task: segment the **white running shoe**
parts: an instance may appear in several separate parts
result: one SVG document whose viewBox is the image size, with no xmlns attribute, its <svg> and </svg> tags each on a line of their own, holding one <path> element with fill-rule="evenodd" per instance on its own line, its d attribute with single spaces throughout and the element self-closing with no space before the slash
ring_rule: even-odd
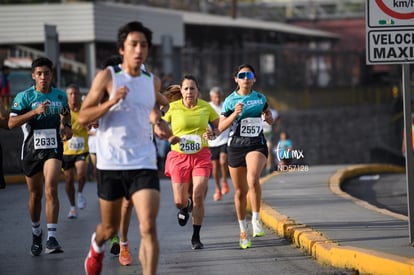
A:
<svg viewBox="0 0 414 275">
<path fill-rule="evenodd" d="M 83 209 L 86 208 L 87 203 L 86 199 L 82 193 L 78 193 L 78 207 L 79 209 Z"/>
<path fill-rule="evenodd" d="M 265 233 L 262 227 L 260 220 L 252 220 L 253 233 L 253 237 L 261 237 L 265 235 Z"/>
<path fill-rule="evenodd" d="M 67 217 L 69 219 L 76 219 L 77 217 L 77 213 L 76 209 L 71 209 L 68 214 Z"/>
</svg>

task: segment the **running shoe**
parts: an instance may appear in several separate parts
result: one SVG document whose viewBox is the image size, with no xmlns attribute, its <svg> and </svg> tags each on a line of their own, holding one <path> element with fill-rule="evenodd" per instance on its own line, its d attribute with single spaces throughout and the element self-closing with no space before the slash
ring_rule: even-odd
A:
<svg viewBox="0 0 414 275">
<path fill-rule="evenodd" d="M 42 245 L 42 231 L 41 234 L 38 236 L 32 233 L 32 238 L 31 255 L 34 256 L 39 256 L 41 253 L 43 248 Z"/>
<path fill-rule="evenodd" d="M 180 226 L 185 226 L 187 223 L 189 219 L 189 214 L 187 208 L 183 208 L 185 209 L 180 209 L 177 214 L 177 216 L 178 222 Z"/>
<path fill-rule="evenodd" d="M 78 207 L 79 209 L 83 209 L 86 208 L 87 203 L 86 199 L 82 193 L 78 193 Z"/>
<path fill-rule="evenodd" d="M 120 243 L 119 237 L 120 236 L 116 235 L 110 240 L 110 253 L 116 256 L 119 255 L 120 251 L 120 246 L 119 241 Z"/>
<path fill-rule="evenodd" d="M 243 232 L 240 232 L 240 239 L 239 244 L 241 249 L 246 249 L 251 247 L 251 242 L 247 237 L 247 233 L 245 231 L 241 231 Z"/>
<path fill-rule="evenodd" d="M 67 217 L 69 219 L 76 219 L 77 217 L 77 213 L 76 209 L 71 209 L 68 214 Z"/>
<path fill-rule="evenodd" d="M 130 253 L 129 254 L 129 249 L 128 244 L 124 245 L 120 245 L 120 249 L 119 260 L 120 264 L 124 266 L 131 265 L 132 263 L 132 257 Z"/>
<path fill-rule="evenodd" d="M 84 265 L 86 275 L 98 275 L 101 273 L 103 260 L 104 256 L 104 252 L 100 253 L 95 252 L 92 246 L 91 244 L 89 252 L 85 260 Z"/>
<path fill-rule="evenodd" d="M 220 201 L 222 197 L 222 194 L 219 189 L 216 189 L 216 190 L 213 196 L 214 201 Z"/>
<path fill-rule="evenodd" d="M 47 254 L 51 254 L 62 253 L 64 252 L 62 248 L 57 241 L 55 237 L 48 237 L 50 238 L 46 241 L 46 245 L 45 252 Z"/>
<path fill-rule="evenodd" d="M 229 191 L 229 187 L 227 182 L 222 182 L 222 188 L 221 186 L 222 192 L 223 196 L 224 195 L 228 193 Z"/>
<path fill-rule="evenodd" d="M 200 240 L 193 240 L 191 241 L 192 245 L 192 249 L 195 250 L 199 249 L 203 249 L 204 247 L 203 242 L 202 244 Z"/>
<path fill-rule="evenodd" d="M 261 237 L 265 235 L 265 233 L 262 227 L 260 220 L 252 220 L 253 233 L 253 237 Z"/>
</svg>

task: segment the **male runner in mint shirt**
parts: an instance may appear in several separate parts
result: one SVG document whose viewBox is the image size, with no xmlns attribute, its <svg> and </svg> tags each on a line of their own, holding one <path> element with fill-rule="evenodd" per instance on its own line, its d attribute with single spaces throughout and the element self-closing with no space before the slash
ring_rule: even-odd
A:
<svg viewBox="0 0 414 275">
<path fill-rule="evenodd" d="M 31 254 L 36 257 L 42 253 L 42 229 L 40 224 L 43 190 L 43 181 L 46 200 L 46 216 L 48 233 L 46 244 L 45 253 L 60 253 L 64 251 L 56 240 L 56 234 L 59 210 L 59 205 L 57 185 L 62 164 L 63 150 L 62 137 L 69 140 L 72 136 L 71 125 L 71 118 L 66 93 L 52 87 L 53 73 L 53 64 L 49 59 L 41 57 L 32 62 L 32 77 L 35 81 L 35 85 L 24 91 L 18 93 L 12 103 L 8 125 L 10 129 L 21 126 L 24 134 L 22 153 L 22 166 L 29 192 L 29 211 L 32 223 L 32 239 Z"/>
</svg>

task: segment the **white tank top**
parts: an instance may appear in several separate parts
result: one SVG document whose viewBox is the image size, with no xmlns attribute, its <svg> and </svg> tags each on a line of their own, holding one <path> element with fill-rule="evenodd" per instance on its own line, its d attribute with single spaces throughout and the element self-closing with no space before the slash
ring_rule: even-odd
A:
<svg viewBox="0 0 414 275">
<path fill-rule="evenodd" d="M 156 150 L 153 140 L 152 127 L 149 121 L 150 113 L 155 103 L 154 82 L 152 74 L 142 71 L 140 77 L 135 77 L 131 76 L 121 69 L 109 67 L 112 75 L 113 85 L 110 98 L 114 96 L 117 87 L 124 85 L 128 87 L 128 93 L 125 99 L 112 106 L 110 110 L 103 116 L 99 120 L 99 126 L 97 130 L 96 137 L 97 168 L 103 170 L 116 170 L 157 169 L 156 158 Z"/>
<path fill-rule="evenodd" d="M 217 147 L 226 144 L 228 140 L 228 136 L 230 129 L 231 128 L 228 128 L 224 131 L 218 136 L 213 140 L 208 140 L 209 147 Z M 214 103 L 210 101 L 209 103 L 218 114 L 221 115 L 223 103 L 221 102 L 219 106 L 215 105 Z"/>
</svg>

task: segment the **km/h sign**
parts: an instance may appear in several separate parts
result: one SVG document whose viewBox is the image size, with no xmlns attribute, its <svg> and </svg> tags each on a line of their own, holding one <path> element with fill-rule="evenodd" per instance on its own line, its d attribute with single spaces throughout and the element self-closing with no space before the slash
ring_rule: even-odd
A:
<svg viewBox="0 0 414 275">
<path fill-rule="evenodd" d="M 366 8 L 366 26 L 367 64 L 391 64 L 414 63 L 414 0 L 368 0 Z"/>
</svg>

